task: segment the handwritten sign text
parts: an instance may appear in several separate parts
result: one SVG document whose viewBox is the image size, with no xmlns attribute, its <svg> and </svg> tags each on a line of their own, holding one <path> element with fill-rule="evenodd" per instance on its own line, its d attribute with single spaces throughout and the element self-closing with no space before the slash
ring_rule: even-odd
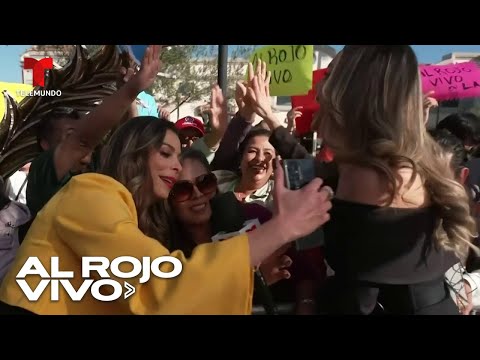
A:
<svg viewBox="0 0 480 360">
<path fill-rule="evenodd" d="M 312 80 L 313 58 L 313 45 L 271 45 L 256 50 L 249 61 L 256 67 L 258 60 L 266 61 L 267 66 L 267 70 L 271 71 L 270 94 L 273 96 L 283 96 L 302 95 L 307 94 L 311 88 Z"/>
<path fill-rule="evenodd" d="M 476 63 L 472 62 L 466 62 L 457 64 L 443 65 L 421 65 L 420 70 L 423 90 L 424 94 L 430 91 L 435 91 L 434 97 L 438 100 L 446 100 L 455 99 L 476 97 L 480 96 L 480 69 Z"/>
</svg>

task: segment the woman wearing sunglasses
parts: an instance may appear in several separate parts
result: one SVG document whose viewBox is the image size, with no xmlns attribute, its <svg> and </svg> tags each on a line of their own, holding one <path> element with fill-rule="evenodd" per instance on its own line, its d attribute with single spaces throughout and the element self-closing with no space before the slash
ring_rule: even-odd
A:
<svg viewBox="0 0 480 360">
<path fill-rule="evenodd" d="M 181 249 L 188 258 L 197 245 L 211 242 L 218 230 L 234 229 L 238 230 L 243 227 L 244 221 L 256 219 L 262 224 L 269 220 L 272 215 L 268 209 L 256 203 L 240 203 L 232 196 L 218 195 L 217 182 L 216 176 L 211 172 L 209 163 L 202 152 L 195 150 L 189 150 L 181 154 L 182 171 L 170 194 L 169 199 L 179 234 L 174 237 L 173 249 Z M 311 282 L 312 275 L 323 280 L 323 274 L 317 275 L 317 267 L 321 267 L 323 263 L 323 255 L 317 256 L 312 262 L 309 257 L 310 253 L 301 252 L 297 253 L 294 247 L 287 249 L 282 249 L 262 263 L 255 279 L 254 305 L 258 305 L 270 314 L 278 313 L 277 304 L 282 303 L 296 303 L 296 314 L 304 314 L 308 305 L 305 301 L 306 286 Z M 291 279 L 288 281 L 280 281 L 284 279 Z"/>
<path fill-rule="evenodd" d="M 210 203 L 218 192 L 216 175 L 211 172 L 207 158 L 198 150 L 189 150 L 181 154 L 182 170 L 177 181 L 170 192 L 169 203 L 172 208 L 179 234 L 175 238 L 178 242 L 174 245 L 183 251 L 186 256 L 190 256 L 194 248 L 198 245 L 212 242 L 212 237 L 216 236 L 215 226 L 211 223 L 212 218 L 218 219 L 217 224 L 226 216 L 237 217 L 237 219 L 229 219 L 227 227 L 233 222 L 237 223 L 237 230 L 242 229 L 244 220 L 258 220 L 261 224 L 271 219 L 271 214 L 266 208 L 254 203 L 237 205 L 235 198 L 222 197 L 221 207 L 216 207 L 214 212 Z M 291 259 L 286 256 L 277 256 L 278 262 L 269 261 L 260 267 L 269 285 L 274 283 L 284 278 L 290 278 L 290 273 L 286 270 L 291 264 Z"/>
<path fill-rule="evenodd" d="M 104 151 L 100 173 L 83 174 L 75 177 L 55 195 L 37 216 L 11 268 L 0 288 L 0 300 L 12 311 L 40 314 L 250 314 L 252 310 L 253 270 L 274 252 L 298 238 L 310 233 L 328 220 L 332 191 L 328 188 L 321 188 L 322 182 L 318 178 L 300 191 L 289 191 L 284 185 L 282 169 L 277 169 L 275 193 L 275 214 L 270 221 L 252 232 L 224 241 L 199 245 L 188 259 L 181 251 L 168 251 L 171 239 L 167 200 L 171 189 L 179 178 L 182 167 L 179 161 L 181 146 L 174 125 L 168 121 L 152 117 L 137 117 L 126 122 L 114 133 Z M 108 302 L 98 301 L 88 291 L 80 301 L 73 301 L 62 286 L 59 290 L 59 301 L 51 301 L 50 284 L 36 301 L 29 301 L 15 279 L 29 257 L 36 257 L 49 272 L 51 257 L 58 257 L 60 270 L 74 272 L 70 282 L 76 290 L 83 283 L 81 259 L 87 256 L 106 257 L 110 261 L 123 256 L 133 257 L 141 261 L 147 256 L 151 260 L 164 256 L 176 257 L 183 265 L 181 274 L 173 278 L 163 279 L 152 275 L 147 282 L 141 281 L 141 274 L 127 281 L 135 290 L 133 295 Z M 30 275 L 24 279 L 30 288 L 36 289 L 41 275 Z M 125 280 L 108 268 L 109 278 L 122 284 Z M 125 272 L 133 270 L 129 263 L 119 269 Z M 99 280 L 100 275 L 94 272 L 95 280 Z M 170 271 L 162 266 L 161 271 Z"/>
</svg>

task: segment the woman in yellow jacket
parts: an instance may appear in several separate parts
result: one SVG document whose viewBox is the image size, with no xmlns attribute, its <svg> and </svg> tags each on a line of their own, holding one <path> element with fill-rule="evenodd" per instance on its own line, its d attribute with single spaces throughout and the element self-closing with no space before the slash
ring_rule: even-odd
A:
<svg viewBox="0 0 480 360">
<path fill-rule="evenodd" d="M 152 117 L 138 117 L 130 120 L 118 129 L 105 149 L 101 173 L 78 175 L 56 194 L 39 213 L 17 254 L 16 259 L 0 287 L 0 301 L 10 309 L 24 310 L 36 314 L 251 314 L 253 269 L 280 247 L 311 232 L 328 220 L 331 192 L 330 188 L 321 188 L 321 180 L 317 179 L 299 191 L 286 190 L 283 181 L 283 172 L 278 166 L 276 174 L 276 212 L 273 219 L 254 231 L 227 241 L 199 245 L 188 260 L 180 251 L 169 252 L 167 248 L 169 237 L 168 211 L 165 201 L 182 168 L 178 158 L 182 147 L 172 122 Z M 65 280 L 57 288 L 48 281 L 42 283 L 42 271 L 19 280 L 29 257 L 36 257 L 51 277 L 57 277 L 51 262 L 52 257 L 57 257 L 60 271 L 72 271 L 72 278 L 67 279 L 76 291 L 86 279 L 82 277 L 82 257 L 104 257 L 111 261 L 122 256 L 130 256 L 142 262 L 144 257 L 149 257 L 151 261 L 161 256 L 173 256 L 183 264 L 182 272 L 174 278 L 163 279 L 152 274 L 148 281 L 142 282 L 142 273 L 130 279 L 119 278 L 118 271 L 92 272 L 92 280 L 97 281 L 107 277 L 123 285 L 127 281 L 129 290 L 113 301 L 100 301 L 91 287 L 81 299 L 72 299 L 66 289 L 69 284 Z M 37 301 L 29 301 L 19 283 L 26 289 L 36 293 Z M 131 265 L 124 263 L 119 267 L 122 272 L 132 271 Z M 104 296 L 113 293 L 106 285 L 99 289 Z M 160 269 L 169 272 L 168 263 Z M 52 295 L 58 295 L 58 300 L 52 300 Z"/>
</svg>

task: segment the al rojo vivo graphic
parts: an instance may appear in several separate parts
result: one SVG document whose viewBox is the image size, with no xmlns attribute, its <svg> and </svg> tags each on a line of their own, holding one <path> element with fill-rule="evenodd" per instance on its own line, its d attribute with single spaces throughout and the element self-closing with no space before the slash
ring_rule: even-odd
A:
<svg viewBox="0 0 480 360">
<path fill-rule="evenodd" d="M 162 256 L 152 260 L 148 257 L 143 257 L 141 261 L 135 257 L 124 256 L 113 259 L 111 263 L 107 257 L 83 257 L 81 275 L 84 280 L 76 290 L 70 281 L 76 276 L 73 271 L 60 270 L 60 261 L 58 257 L 50 257 L 50 273 L 37 257 L 29 257 L 16 276 L 16 281 L 29 301 L 37 301 L 50 284 L 50 301 L 59 301 L 60 287 L 64 289 L 72 301 L 81 301 L 89 290 L 93 298 L 103 302 L 115 301 L 123 296 L 125 300 L 135 293 L 135 287 L 126 281 L 120 282 L 111 278 L 110 273 L 117 279 L 131 279 L 140 276 L 139 283 L 143 284 L 150 280 L 152 275 L 162 279 L 171 279 L 180 275 L 183 269 L 183 265 L 177 258 L 169 256 Z M 38 276 L 42 279 L 35 288 L 31 288 L 25 277 L 34 275 Z M 173 269 L 169 272 L 163 272 L 159 267 L 164 263 L 169 263 L 173 265 Z M 103 286 L 113 288 L 113 293 L 106 295 L 102 294 L 100 290 Z M 120 271 L 120 265 L 127 263 L 134 268 L 128 272 Z"/>
</svg>

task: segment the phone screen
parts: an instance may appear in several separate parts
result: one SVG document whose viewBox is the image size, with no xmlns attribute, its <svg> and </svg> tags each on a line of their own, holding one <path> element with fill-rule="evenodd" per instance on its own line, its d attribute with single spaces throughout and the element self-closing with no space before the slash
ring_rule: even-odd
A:
<svg viewBox="0 0 480 360">
<path fill-rule="evenodd" d="M 315 172 L 315 160 L 312 158 L 308 159 L 291 159 L 283 160 L 283 165 L 285 176 L 286 187 L 292 190 L 297 190 L 308 184 L 316 177 Z M 295 246 L 298 252 L 299 251 L 305 250 L 316 246 L 323 241 L 323 231 L 320 228 L 311 234 L 295 241 Z"/>
<path fill-rule="evenodd" d="M 301 188 L 310 182 L 315 178 L 315 163 L 313 158 L 311 159 L 289 159 L 283 160 L 283 166 L 285 174 L 285 180 L 287 188 L 293 190 L 297 190 Z"/>
</svg>

